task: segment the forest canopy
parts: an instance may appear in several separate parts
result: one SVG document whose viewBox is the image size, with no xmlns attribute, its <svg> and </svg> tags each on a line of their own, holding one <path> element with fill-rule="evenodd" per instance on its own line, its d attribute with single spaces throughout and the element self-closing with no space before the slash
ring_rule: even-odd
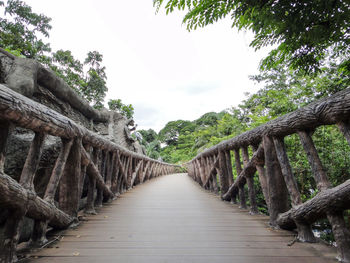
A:
<svg viewBox="0 0 350 263">
<path fill-rule="evenodd" d="M 268 70 L 281 64 L 285 64 L 294 69 L 308 74 L 320 71 L 330 53 L 335 57 L 349 56 L 350 32 L 350 2 L 345 0 L 312 0 L 308 1 L 298 0 L 289 1 L 269 0 L 187 0 L 154 0 L 154 6 L 159 10 L 163 5 L 167 14 L 177 10 L 185 11 L 183 22 L 189 30 L 194 30 L 199 27 L 204 27 L 228 16 L 232 19 L 232 26 L 240 29 L 251 30 L 255 36 L 250 46 L 257 49 L 270 45 L 275 47 L 262 62 L 262 69 Z M 342 65 L 349 70 L 349 59 Z"/>
</svg>

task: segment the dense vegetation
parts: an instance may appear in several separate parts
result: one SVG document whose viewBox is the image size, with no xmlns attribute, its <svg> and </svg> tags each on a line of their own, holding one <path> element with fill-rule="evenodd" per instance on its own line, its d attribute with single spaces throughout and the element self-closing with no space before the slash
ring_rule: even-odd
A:
<svg viewBox="0 0 350 263">
<path fill-rule="evenodd" d="M 70 50 L 62 50 L 52 51 L 49 43 L 46 41 L 49 36 L 51 18 L 41 14 L 37 14 L 32 11 L 31 7 L 22 1 L 18 0 L 9 0 L 6 3 L 0 0 L 0 10 L 3 9 L 4 16 L 0 17 L 0 47 L 17 56 L 28 58 L 35 59 L 51 68 L 57 75 L 63 79 L 79 94 L 91 104 L 94 108 L 102 108 L 106 94 L 108 89 L 106 83 L 107 78 L 106 73 L 106 68 L 102 65 L 103 57 L 98 51 L 89 51 L 83 63 L 75 58 Z M 116 100 L 110 100 L 108 104 L 110 108 L 119 112 L 128 118 L 132 118 L 134 111 L 132 105 L 123 104 L 120 99 Z"/>
<path fill-rule="evenodd" d="M 165 2 L 166 13 L 170 13 L 177 9 L 186 11 L 183 22 L 190 31 L 200 27 L 204 27 L 228 16 L 232 18 L 232 27 L 251 30 L 256 35 L 250 45 L 256 49 L 270 45 L 276 46 L 262 62 L 262 69 L 270 69 L 281 64 L 286 64 L 292 68 L 305 73 L 313 73 L 321 70 L 329 51 L 338 57 L 349 55 L 350 36 L 349 32 L 350 24 L 350 5 L 348 0 L 312 0 L 308 1 L 300 0 L 283 1 L 271 0 L 166 0 L 152 0 L 158 11 Z M 341 67 L 350 67 L 348 59 Z"/>
</svg>

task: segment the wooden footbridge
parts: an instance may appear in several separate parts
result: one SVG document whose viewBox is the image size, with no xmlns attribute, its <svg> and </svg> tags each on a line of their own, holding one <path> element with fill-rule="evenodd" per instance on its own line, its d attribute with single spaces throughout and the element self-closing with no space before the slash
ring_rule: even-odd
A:
<svg viewBox="0 0 350 263">
<path fill-rule="evenodd" d="M 242 210 L 228 202 L 221 202 L 217 195 L 211 194 L 202 189 L 185 174 L 175 174 L 160 177 L 136 187 L 113 202 L 109 203 L 94 216 L 90 216 L 78 228 L 61 233 L 61 242 L 55 244 L 46 249 L 31 253 L 31 257 L 38 257 L 29 262 L 74 262 L 78 263 L 93 262 L 150 262 L 154 263 L 165 262 L 173 263 L 184 262 L 208 263 L 223 262 L 242 262 L 249 263 L 264 262 L 289 263 L 299 262 L 312 263 L 335 262 L 331 257 L 335 255 L 332 250 L 319 244 L 306 244 L 297 243 L 287 246 L 294 238 L 294 234 L 286 231 L 271 231 L 268 227 L 266 217 L 260 215 L 250 216 L 247 210 Z"/>
<path fill-rule="evenodd" d="M 334 249 L 317 243 L 310 226 L 319 219 L 327 218 L 331 224 L 337 247 L 338 260 L 350 263 L 350 233 L 345 223 L 343 212 L 350 208 L 350 179 L 332 188 L 311 137 L 313 130 L 322 125 L 337 125 L 350 143 L 350 90 L 345 90 L 331 97 L 314 103 L 222 143 L 205 151 L 185 165 L 189 176 L 176 173 L 180 167 L 154 160 L 127 150 L 90 131 L 56 112 L 17 93 L 0 83 L 0 209 L 7 209 L 8 215 L 0 242 L 0 263 L 15 262 L 21 225 L 25 216 L 34 220 L 30 246 L 39 248 L 47 243 L 47 237 L 52 238 L 52 233 L 61 241 L 50 244 L 48 248 L 24 252 L 29 262 L 242 262 L 316 262 L 335 262 Z M 319 192 L 313 199 L 302 203 L 284 144 L 284 137 L 297 133 L 308 158 Z M 16 126 L 35 132 L 19 181 L 14 180 L 4 173 L 8 138 Z M 62 139 L 61 149 L 53 168 L 44 194 L 40 196 L 35 193 L 33 182 L 47 134 Z M 258 214 L 253 177 L 257 174 L 270 214 L 269 218 Z M 84 203 L 81 196 L 84 183 L 88 183 L 88 191 Z M 234 158 L 238 176 L 233 179 L 231 154 Z M 244 188 L 247 183 L 250 208 L 248 213 Z M 300 242 L 293 243 L 295 232 Z M 241 208 L 234 204 L 238 197 Z M 249 157 L 249 148 L 254 151 Z M 103 208 L 94 208 L 103 204 Z M 89 216 L 82 216 L 84 211 Z"/>
</svg>

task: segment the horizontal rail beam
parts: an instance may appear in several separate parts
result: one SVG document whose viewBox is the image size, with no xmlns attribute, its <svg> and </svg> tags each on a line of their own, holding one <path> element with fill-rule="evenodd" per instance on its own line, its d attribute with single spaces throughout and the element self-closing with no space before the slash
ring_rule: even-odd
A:
<svg viewBox="0 0 350 263">
<path fill-rule="evenodd" d="M 152 159 L 143 155 L 128 150 L 100 136 L 80 125 L 68 118 L 43 105 L 31 100 L 24 96 L 19 94 L 5 86 L 0 84 L 0 118 L 13 122 L 15 125 L 38 132 L 44 132 L 54 136 L 66 138 L 82 137 L 83 143 L 86 143 L 94 147 L 110 151 L 119 151 L 119 153 L 139 159 L 146 160 L 169 166 L 177 167 L 177 166 Z"/>
<path fill-rule="evenodd" d="M 258 145 L 262 140 L 263 135 L 281 137 L 292 134 L 300 130 L 312 130 L 322 125 L 329 125 L 348 120 L 350 113 L 350 88 L 348 88 L 335 94 L 330 97 L 319 100 L 295 111 L 270 121 L 258 127 L 235 137 L 221 142 L 197 155 L 192 161 L 196 159 L 212 155 L 217 154 L 218 150 L 231 150 L 250 145 Z"/>
</svg>

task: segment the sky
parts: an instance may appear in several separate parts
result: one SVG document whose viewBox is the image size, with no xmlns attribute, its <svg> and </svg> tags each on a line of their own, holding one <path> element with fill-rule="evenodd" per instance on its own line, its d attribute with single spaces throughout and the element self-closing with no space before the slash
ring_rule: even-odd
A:
<svg viewBox="0 0 350 263">
<path fill-rule="evenodd" d="M 130 1 L 112 0 L 24 0 L 35 12 L 42 13 L 52 18 L 49 42 L 53 50 L 63 49 L 72 51 L 73 55 L 83 61 L 89 51 L 96 50 L 103 54 L 103 64 L 106 68 L 108 92 L 105 100 L 121 99 L 123 103 L 133 105 L 135 109 L 134 119 L 140 129 L 152 129 L 159 131 L 167 122 L 180 119 L 193 120 L 210 111 L 218 112 L 239 104 L 245 97 L 244 92 L 255 92 L 259 87 L 247 77 L 258 73 L 259 61 L 267 54 L 267 50 L 256 51 L 248 46 L 252 38 L 252 33 L 232 29 L 229 17 L 205 28 L 189 32 L 182 23 L 183 13 L 177 12 L 165 16 L 164 8 L 157 15 L 152 0 L 134 0 Z"/>
</svg>

